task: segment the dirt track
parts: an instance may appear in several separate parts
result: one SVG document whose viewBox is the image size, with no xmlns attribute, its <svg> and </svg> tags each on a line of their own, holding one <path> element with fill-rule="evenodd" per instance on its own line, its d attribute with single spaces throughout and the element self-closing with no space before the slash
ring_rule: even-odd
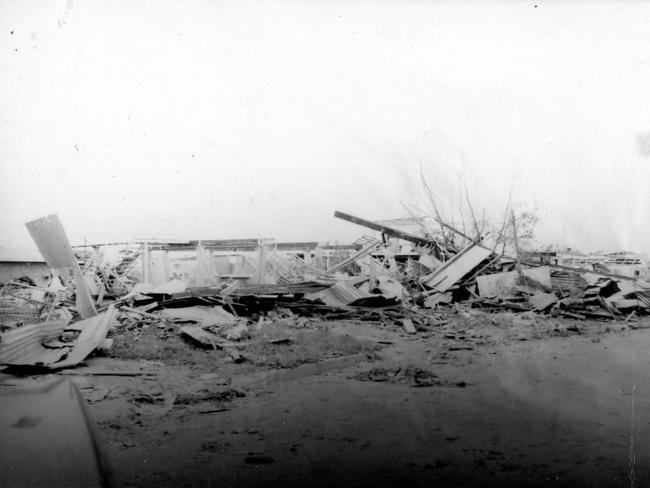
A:
<svg viewBox="0 0 650 488">
<path fill-rule="evenodd" d="M 285 486 L 393 486 L 398 485 L 491 486 L 630 486 L 631 424 L 634 420 L 635 487 L 650 482 L 648 433 L 650 388 L 645 371 L 650 364 L 650 334 L 645 330 L 551 338 L 481 347 L 468 351 L 443 352 L 431 341 L 405 336 L 398 332 L 343 326 L 346 331 L 395 342 L 380 352 L 381 361 L 362 362 L 342 370 L 318 374 L 307 365 L 290 371 L 266 387 L 258 382 L 246 397 L 234 400 L 227 411 L 204 414 L 192 413 L 190 407 L 176 408 L 160 417 L 142 412 L 125 430 L 102 423 L 118 486 L 256 486 L 262 485 Z M 465 381 L 467 387 L 447 386 L 415 387 L 385 382 L 363 382 L 350 378 L 356 373 L 379 365 L 418 364 L 431 370 L 450 384 Z M 107 406 L 98 401 L 92 408 L 101 421 Z M 631 419 L 634 387 L 635 413 Z"/>
<path fill-rule="evenodd" d="M 151 377 L 73 376 L 89 400 L 113 473 L 113 485 L 129 487 L 162 486 L 555 486 L 647 486 L 650 482 L 650 384 L 646 371 L 650 370 L 650 330 L 629 330 L 621 323 L 581 325 L 581 334 L 522 340 L 523 326 L 509 339 L 490 340 L 476 339 L 469 350 L 457 350 L 458 339 L 404 335 L 399 329 L 362 324 L 329 324 L 335 332 L 360 336 L 384 346 L 375 360 L 363 353 L 273 372 L 224 363 L 222 367 L 148 362 L 98 357 L 89 362 L 88 370 L 117 367 L 155 372 Z M 419 386 L 405 372 L 405 366 L 417 366 L 435 373 L 435 384 Z M 362 374 L 371 371 L 388 371 L 387 376 Z M 359 381 L 358 377 L 385 381 Z"/>
</svg>

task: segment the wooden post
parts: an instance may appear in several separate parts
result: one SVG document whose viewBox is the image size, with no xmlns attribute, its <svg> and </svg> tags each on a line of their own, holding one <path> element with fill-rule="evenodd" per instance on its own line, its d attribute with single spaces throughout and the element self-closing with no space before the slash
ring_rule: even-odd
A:
<svg viewBox="0 0 650 488">
<path fill-rule="evenodd" d="M 515 254 L 516 266 L 517 270 L 520 275 L 522 274 L 522 269 L 521 265 L 519 248 L 517 235 L 516 222 L 514 211 L 513 209 L 511 212 L 511 217 L 513 229 L 513 233 L 515 249 Z"/>
<path fill-rule="evenodd" d="M 266 282 L 266 268 L 267 264 L 266 253 L 266 244 L 265 239 L 258 239 L 258 267 L 256 277 L 257 284 L 262 284 Z"/>
<path fill-rule="evenodd" d="M 148 243 L 146 242 L 144 243 L 143 258 L 143 283 L 149 283 L 150 278 L 149 259 L 149 252 Z"/>
</svg>

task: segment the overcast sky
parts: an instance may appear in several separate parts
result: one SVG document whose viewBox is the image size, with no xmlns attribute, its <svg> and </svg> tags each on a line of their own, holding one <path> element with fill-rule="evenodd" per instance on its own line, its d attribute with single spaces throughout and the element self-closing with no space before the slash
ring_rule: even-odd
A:
<svg viewBox="0 0 650 488">
<path fill-rule="evenodd" d="M 498 221 L 512 186 L 514 199 L 524 207 L 535 208 L 542 221 L 537 230 L 539 242 L 562 244 L 586 250 L 650 249 L 650 2 L 365 2 L 82 1 L 0 0 L 0 247 L 33 246 L 23 222 L 57 212 L 74 243 L 101 242 L 151 235 L 214 239 L 268 237 L 284 240 L 352 241 L 367 231 L 333 217 L 335 209 L 375 220 L 408 216 L 401 203 L 423 206 L 420 166 L 448 215 L 459 205 L 459 179 L 464 179 L 473 203 Z"/>
</svg>

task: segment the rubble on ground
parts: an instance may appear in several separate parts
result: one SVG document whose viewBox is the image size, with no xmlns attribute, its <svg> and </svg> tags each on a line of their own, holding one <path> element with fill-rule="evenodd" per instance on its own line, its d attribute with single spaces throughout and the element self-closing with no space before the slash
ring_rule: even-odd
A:
<svg viewBox="0 0 650 488">
<path fill-rule="evenodd" d="M 291 249 L 269 240 L 209 241 L 177 243 L 145 242 L 124 244 L 112 261 L 104 255 L 104 246 L 71 248 L 59 219 L 54 214 L 25 224 L 52 271 L 46 286 L 36 287 L 27 278 L 2 284 L 0 291 L 0 363 L 7 366 L 39 368 L 45 370 L 70 368 L 86 360 L 93 352 L 110 350 L 112 336 L 151 327 L 187 340 L 196 347 L 224 351 L 236 364 L 248 360 L 240 346 L 261 336 L 264 328 L 307 329 L 312 322 L 353 320 L 387 326 L 411 335 L 434 333 L 460 343 L 448 347 L 471 348 L 471 334 L 448 330 L 448 326 L 476 316 L 509 317 L 508 324 L 531 327 L 558 319 L 612 321 L 628 324 L 650 311 L 650 285 L 639 277 L 613 273 L 602 266 L 573 268 L 543 260 L 528 259 L 525 255 L 508 256 L 492 247 L 479 235 L 472 238 L 442 222 L 447 235 L 417 235 L 336 211 L 334 216 L 381 233 L 381 239 L 365 237 L 353 245 L 330 248 L 305 242 Z M 281 337 L 266 337 L 265 342 L 278 348 L 298 340 L 289 334 Z M 185 253 L 172 263 L 170 253 Z M 396 241 L 409 244 L 407 251 L 396 245 Z M 457 232 L 460 243 L 448 236 Z"/>
</svg>

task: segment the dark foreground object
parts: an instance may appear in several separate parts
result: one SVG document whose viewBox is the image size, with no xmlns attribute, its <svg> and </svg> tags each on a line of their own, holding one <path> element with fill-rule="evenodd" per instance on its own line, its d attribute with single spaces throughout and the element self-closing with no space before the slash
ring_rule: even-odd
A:
<svg viewBox="0 0 650 488">
<path fill-rule="evenodd" d="M 35 388 L 23 388 L 11 391 L 4 387 L 0 399 L 0 486 L 5 488 L 50 487 L 109 487 L 106 466 L 100 455 L 94 432 L 94 423 L 89 419 L 86 405 L 76 386 L 67 379 L 61 378 Z"/>
</svg>

